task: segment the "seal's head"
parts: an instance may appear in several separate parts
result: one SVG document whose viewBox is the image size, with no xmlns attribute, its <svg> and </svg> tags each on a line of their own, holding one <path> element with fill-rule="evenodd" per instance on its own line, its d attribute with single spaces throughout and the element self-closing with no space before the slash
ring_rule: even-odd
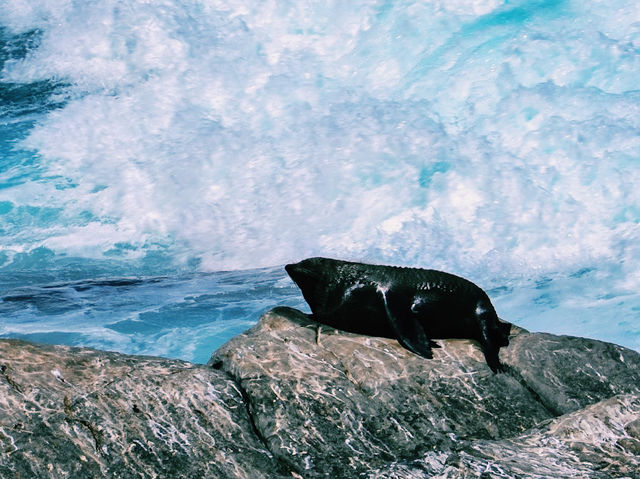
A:
<svg viewBox="0 0 640 479">
<path fill-rule="evenodd" d="M 337 277 L 337 262 L 324 258 L 316 257 L 303 260 L 297 263 L 288 264 L 284 267 L 287 273 L 300 289 L 306 301 L 313 311 L 327 302 L 330 291 L 328 284 L 331 283 L 332 279 Z"/>
<path fill-rule="evenodd" d="M 323 273 L 324 270 L 321 263 L 322 258 L 310 258 L 296 263 L 288 264 L 284 267 L 287 273 L 303 292 L 315 290 L 319 280 L 324 276 Z"/>
</svg>

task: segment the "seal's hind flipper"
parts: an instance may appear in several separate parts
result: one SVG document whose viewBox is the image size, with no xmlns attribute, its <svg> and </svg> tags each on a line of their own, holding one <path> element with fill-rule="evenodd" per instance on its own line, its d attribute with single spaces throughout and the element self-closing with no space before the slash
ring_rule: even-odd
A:
<svg viewBox="0 0 640 479">
<path fill-rule="evenodd" d="M 434 342 L 427 337 L 422 326 L 411 313 L 406 298 L 389 290 L 385 291 L 379 290 L 389 322 L 400 344 L 414 353 L 429 359 L 433 358 L 433 353 L 431 347 Z"/>
</svg>

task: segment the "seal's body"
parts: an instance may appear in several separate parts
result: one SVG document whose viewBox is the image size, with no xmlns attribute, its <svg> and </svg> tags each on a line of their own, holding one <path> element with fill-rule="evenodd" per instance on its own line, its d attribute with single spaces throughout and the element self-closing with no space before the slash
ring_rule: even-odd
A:
<svg viewBox="0 0 640 479">
<path fill-rule="evenodd" d="M 504 369 L 498 359 L 499 348 L 507 345 L 511 324 L 500 321 L 488 296 L 482 289 L 470 281 L 455 275 L 435 270 L 364 264 L 324 258 L 312 258 L 284 266 L 287 273 L 300 288 L 312 312 L 312 318 L 317 322 L 354 333 L 395 338 L 405 347 L 415 353 L 428 358 L 433 358 L 431 347 L 438 346 L 431 339 L 464 338 L 477 340 L 482 346 L 487 363 L 494 372 Z"/>
</svg>

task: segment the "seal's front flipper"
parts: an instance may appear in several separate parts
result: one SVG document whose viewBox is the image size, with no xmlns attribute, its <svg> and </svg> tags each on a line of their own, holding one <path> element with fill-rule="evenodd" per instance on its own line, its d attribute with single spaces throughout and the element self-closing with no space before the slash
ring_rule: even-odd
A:
<svg viewBox="0 0 640 479">
<path fill-rule="evenodd" d="M 499 348 L 491 347 L 487 347 L 485 346 L 484 350 L 484 354 L 487 364 L 494 373 L 499 373 L 506 372 L 505 366 L 500 362 L 498 358 L 498 354 Z"/>
<path fill-rule="evenodd" d="M 481 336 L 480 341 L 487 364 L 494 373 L 505 372 L 506 368 L 499 362 L 499 354 L 500 344 L 496 345 L 491 334 L 489 332 L 487 327 L 481 327 Z M 498 338 L 499 342 L 503 340 L 503 338 Z"/>
<path fill-rule="evenodd" d="M 427 338 L 423 328 L 413 315 L 409 307 L 408 300 L 401 295 L 388 290 L 379 290 L 389 322 L 400 344 L 414 353 L 429 359 L 433 358 L 433 353 L 431 348 L 432 344 L 437 344 Z"/>
</svg>

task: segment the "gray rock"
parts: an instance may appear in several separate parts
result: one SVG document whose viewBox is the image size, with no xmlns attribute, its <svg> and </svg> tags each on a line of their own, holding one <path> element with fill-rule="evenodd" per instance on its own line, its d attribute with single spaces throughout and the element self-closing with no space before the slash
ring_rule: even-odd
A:
<svg viewBox="0 0 640 479">
<path fill-rule="evenodd" d="M 253 431 L 244 400 L 235 383 L 223 374 L 205 366 L 156 358 L 130 356 L 81 348 L 35 345 L 20 341 L 0 340 L 0 477 L 29 479 L 50 477 L 91 478 L 109 477 L 128 478 L 198 478 L 279 477 L 277 464 Z"/>
<path fill-rule="evenodd" d="M 640 437 L 636 428 L 640 418 L 640 394 L 616 396 L 574 412 L 543 423 L 521 435 L 496 441 L 462 441 L 450 450 L 428 452 L 421 459 L 409 462 L 392 464 L 368 473 L 369 478 L 390 479 L 467 478 L 525 478 L 529 479 L 572 478 L 604 479 L 640 477 Z"/>
<path fill-rule="evenodd" d="M 539 397 L 542 403 L 557 415 L 568 413 L 613 396 L 619 394 L 640 392 L 640 367 L 639 354 L 634 351 L 606 342 L 568 336 L 558 336 L 542 333 L 520 334 L 512 338 L 510 346 L 503 354 L 504 361 L 513 367 L 516 373 Z"/>
<path fill-rule="evenodd" d="M 620 471 L 637 470 L 638 463 L 631 452 L 638 446 L 632 432 L 639 426 L 630 419 L 638 412 L 640 354 L 620 347 L 584 339 L 530 333 L 515 327 L 511 346 L 503 350 L 501 360 L 509 367 L 508 373 L 495 375 L 490 371 L 477 344 L 467 340 L 442 340 L 433 360 L 425 360 L 402 347 L 395 340 L 355 335 L 322 326 L 318 342 L 317 327 L 298 311 L 287 308 L 277 308 L 266 314 L 255 327 L 235 338 L 218 350 L 209 363 L 233 376 L 247 396 L 256 428 L 273 454 L 304 478 L 338 477 L 434 477 L 526 477 L 536 471 L 555 471 L 545 477 L 592 477 L 564 475 L 564 457 L 577 458 L 574 470 L 591 472 L 607 467 Z M 558 416 L 621 393 L 632 393 L 565 416 Z M 405 475 L 393 472 L 394 468 L 410 471 Z M 576 455 L 576 447 L 584 447 L 583 453 Z M 617 426 L 606 426 L 613 420 Z"/>
<path fill-rule="evenodd" d="M 413 458 L 428 450 L 450 446 L 455 437 L 494 438 L 515 435 L 553 416 L 519 381 L 506 374 L 494 375 L 487 366 L 479 348 L 464 340 L 443 342 L 443 348 L 437 349 L 434 360 L 427 360 L 410 352 L 393 340 L 345 333 L 323 326 L 319 346 L 316 341 L 316 328 L 302 313 L 286 308 L 279 308 L 264 316 L 256 327 L 233 339 L 219 350 L 209 363 L 219 365 L 233 376 L 250 399 L 250 406 L 257 427 L 272 453 L 305 477 L 338 477 L 349 476 L 392 461 Z"/>
<path fill-rule="evenodd" d="M 390 339 L 354 335 L 323 326 L 321 331 L 299 311 L 279 307 L 264 315 L 256 326 L 220 347 L 207 366 L 157 358 L 137 357 L 80 348 L 39 345 L 0 339 L 0 478 L 172 477 L 225 478 L 449 478 L 640 477 L 640 353 L 593 340 L 533 333 L 514 328 L 510 346 L 501 350 L 501 361 L 508 366 L 505 374 L 492 374 L 478 345 L 468 340 L 442 340 L 431 361 L 415 355 Z"/>
</svg>

